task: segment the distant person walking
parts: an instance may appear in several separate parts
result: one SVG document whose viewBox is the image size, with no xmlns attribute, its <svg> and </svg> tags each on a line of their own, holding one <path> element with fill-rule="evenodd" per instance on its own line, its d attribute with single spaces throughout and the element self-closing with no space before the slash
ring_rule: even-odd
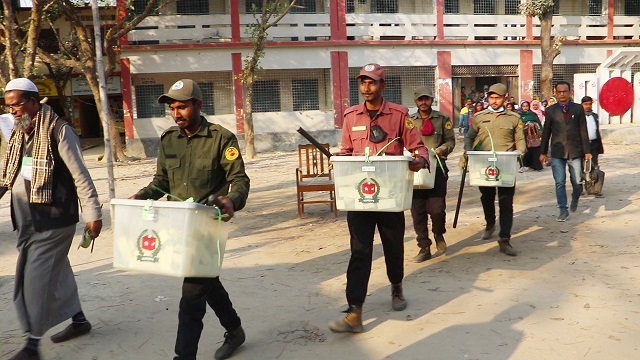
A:
<svg viewBox="0 0 640 360">
<path fill-rule="evenodd" d="M 569 209 L 574 213 L 577 209 L 582 190 L 582 165 L 583 159 L 587 160 L 592 158 L 586 119 L 584 110 L 582 106 L 571 101 L 571 88 L 569 83 L 565 81 L 559 81 L 555 87 L 558 103 L 548 106 L 545 112 L 545 122 L 542 139 L 542 152 L 540 156 L 540 162 L 545 163 L 547 159 L 547 152 L 550 147 L 552 173 L 554 178 L 557 204 L 560 210 L 557 221 L 563 222 L 569 218 Z M 565 186 L 566 180 L 566 170 L 568 166 L 573 191 L 572 191 L 570 207 L 567 206 L 567 195 Z"/>
<path fill-rule="evenodd" d="M 592 166 L 599 168 L 599 155 L 604 153 L 603 145 L 600 133 L 598 114 L 593 112 L 593 99 L 589 96 L 585 96 L 580 100 L 585 113 L 586 120 L 592 158 Z M 596 197 L 603 197 L 602 193 L 595 194 Z"/>
</svg>

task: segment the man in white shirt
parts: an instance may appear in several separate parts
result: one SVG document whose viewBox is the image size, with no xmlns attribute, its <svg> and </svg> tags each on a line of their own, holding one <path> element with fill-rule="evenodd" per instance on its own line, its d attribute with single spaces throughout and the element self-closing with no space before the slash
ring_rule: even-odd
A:
<svg viewBox="0 0 640 360">
<path fill-rule="evenodd" d="M 598 115 L 592 111 L 593 99 L 589 96 L 585 96 L 581 99 L 581 103 L 584 110 L 587 124 L 587 128 L 592 158 L 592 167 L 599 167 L 598 158 L 599 154 L 603 154 L 604 152 L 603 146 L 599 130 L 599 126 Z M 595 197 L 602 197 L 602 193 L 597 193 Z"/>
</svg>

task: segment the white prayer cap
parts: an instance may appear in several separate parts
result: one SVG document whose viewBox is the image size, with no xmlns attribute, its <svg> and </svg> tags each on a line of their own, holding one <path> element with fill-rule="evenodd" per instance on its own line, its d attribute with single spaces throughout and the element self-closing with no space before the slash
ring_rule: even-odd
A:
<svg viewBox="0 0 640 360">
<path fill-rule="evenodd" d="M 34 92 L 39 93 L 37 86 L 30 80 L 26 78 L 17 78 L 10 81 L 5 87 L 5 92 L 15 90 Z"/>
</svg>

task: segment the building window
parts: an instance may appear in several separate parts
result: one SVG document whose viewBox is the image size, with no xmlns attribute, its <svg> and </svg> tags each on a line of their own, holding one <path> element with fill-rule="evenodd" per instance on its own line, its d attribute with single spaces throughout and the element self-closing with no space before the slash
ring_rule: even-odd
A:
<svg viewBox="0 0 640 360">
<path fill-rule="evenodd" d="M 177 14 L 182 14 L 186 15 L 191 14 L 209 14 L 209 0 L 179 0 L 176 2 L 177 8 Z"/>
<path fill-rule="evenodd" d="M 316 13 L 316 0 L 298 0 L 295 5 L 291 8 L 291 13 Z"/>
<path fill-rule="evenodd" d="M 554 0 L 553 10 L 553 14 L 555 15 L 559 15 L 560 13 L 560 8 L 559 1 L 561 0 Z"/>
<path fill-rule="evenodd" d="M 444 0 L 444 14 L 458 14 L 460 13 L 460 9 L 459 0 Z"/>
<path fill-rule="evenodd" d="M 142 14 L 149 0 L 132 0 L 131 4 L 133 7 L 133 13 L 137 15 Z M 158 15 L 158 10 L 156 6 L 156 9 L 151 12 L 151 15 Z"/>
<path fill-rule="evenodd" d="M 402 104 L 402 93 L 401 80 L 400 76 L 385 76 L 386 87 L 383 93 L 383 98 L 391 102 L 398 104 Z"/>
<path fill-rule="evenodd" d="M 164 84 L 155 84 L 151 85 L 139 85 L 135 86 L 136 108 L 138 118 L 165 117 L 165 104 L 159 104 L 157 100 L 164 92 Z"/>
<path fill-rule="evenodd" d="M 281 111 L 280 90 L 280 84 L 278 80 L 255 80 L 253 85 L 252 108 L 253 112 L 277 112 Z"/>
<path fill-rule="evenodd" d="M 319 98 L 319 87 L 317 79 L 292 79 L 293 111 L 318 110 L 320 109 Z"/>
<path fill-rule="evenodd" d="M 371 0 L 371 13 L 398 13 L 398 0 Z"/>
<path fill-rule="evenodd" d="M 640 0 L 626 0 L 624 1 L 625 7 L 624 5 L 625 10 L 624 15 L 628 15 L 626 16 L 633 15 L 640 15 Z"/>
<path fill-rule="evenodd" d="M 259 13 L 261 12 L 262 4 L 262 0 L 245 0 L 245 12 L 248 13 Z"/>
<path fill-rule="evenodd" d="M 507 15 L 519 15 L 520 13 L 518 7 L 520 3 L 520 0 L 505 0 L 505 9 L 504 13 Z"/>
<path fill-rule="evenodd" d="M 197 82 L 200 88 L 202 93 L 202 104 L 201 111 L 202 115 L 215 115 L 214 98 L 214 87 L 212 82 Z"/>
<path fill-rule="evenodd" d="M 602 15 L 602 0 L 588 0 L 588 11 L 589 11 L 588 15 Z"/>
<path fill-rule="evenodd" d="M 474 14 L 495 14 L 495 9 L 496 1 L 494 0 L 474 0 Z"/>
<path fill-rule="evenodd" d="M 360 102 L 359 97 L 360 92 L 359 89 L 359 79 L 354 78 L 350 76 L 349 79 L 349 102 L 350 106 L 356 105 Z"/>
<path fill-rule="evenodd" d="M 59 42 L 56 35 L 55 30 L 49 28 L 47 29 L 41 29 L 38 39 L 38 46 L 44 51 L 50 54 L 56 54 L 60 52 Z"/>
</svg>

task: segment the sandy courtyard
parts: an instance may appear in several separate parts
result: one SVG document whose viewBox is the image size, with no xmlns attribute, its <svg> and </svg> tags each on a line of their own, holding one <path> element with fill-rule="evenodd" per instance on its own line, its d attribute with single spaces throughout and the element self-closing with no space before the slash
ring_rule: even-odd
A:
<svg viewBox="0 0 640 360">
<path fill-rule="evenodd" d="M 221 277 L 243 322 L 248 339 L 233 359 L 614 359 L 640 359 L 640 245 L 638 241 L 638 224 L 640 188 L 640 145 L 616 145 L 605 143 L 606 154 L 601 157 L 601 167 L 606 173 L 605 198 L 583 197 L 577 210 L 566 223 L 558 223 L 551 169 L 518 175 L 512 243 L 520 255 L 514 258 L 498 253 L 497 242 L 479 240 L 484 225 L 477 187 L 466 187 L 458 229 L 451 228 L 461 171 L 455 166 L 462 151 L 459 137 L 458 146 L 448 162 L 450 169 L 447 232 L 448 253 L 418 265 L 409 260 L 418 252 L 409 212 L 406 212 L 404 288 L 409 307 L 403 312 L 392 312 L 381 244 L 376 234 L 373 268 L 365 308 L 365 332 L 357 335 L 330 333 L 326 323 L 339 317 L 346 306 L 344 292 L 349 243 L 345 212 L 334 218 L 326 205 L 309 205 L 302 219 L 297 218 L 295 195 L 296 152 L 268 153 L 246 163 L 252 186 L 247 206 L 233 220 Z M 49 331 L 40 348 L 44 359 L 100 360 L 123 359 L 170 359 L 173 355 L 181 279 L 113 270 L 113 242 L 109 213 L 106 168 L 96 161 L 95 152 L 87 151 L 86 159 L 105 205 L 105 228 L 92 253 L 73 244 L 70 254 L 84 310 L 95 329 L 89 335 L 61 344 L 54 344 L 47 338 L 66 324 Z M 0 359 L 10 358 L 26 341 L 16 319 L 12 301 L 16 253 L 7 195 L 0 203 Z M 117 197 L 126 198 L 148 183 L 155 168 L 155 158 L 115 166 Z M 207 312 L 198 358 L 211 359 L 225 332 L 211 311 Z"/>
</svg>

